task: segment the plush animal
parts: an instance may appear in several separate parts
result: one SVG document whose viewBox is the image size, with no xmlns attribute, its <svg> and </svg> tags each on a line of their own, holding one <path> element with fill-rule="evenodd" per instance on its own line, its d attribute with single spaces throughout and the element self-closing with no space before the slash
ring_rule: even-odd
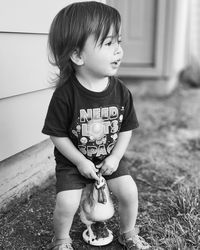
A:
<svg viewBox="0 0 200 250">
<path fill-rule="evenodd" d="M 99 174 L 100 181 L 93 184 L 88 184 L 84 189 L 82 193 L 81 201 L 80 206 L 80 218 L 83 223 L 87 226 L 87 230 L 84 232 L 85 236 L 83 235 L 84 240 L 91 244 L 92 242 L 96 241 L 101 238 L 108 237 L 110 230 L 107 229 L 104 222 L 109 219 L 114 215 L 114 207 L 106 181 L 103 176 Z"/>
</svg>

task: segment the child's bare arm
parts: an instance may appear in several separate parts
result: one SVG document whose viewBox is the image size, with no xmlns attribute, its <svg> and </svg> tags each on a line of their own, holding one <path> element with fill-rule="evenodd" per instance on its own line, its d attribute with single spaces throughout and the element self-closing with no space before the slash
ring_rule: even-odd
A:
<svg viewBox="0 0 200 250">
<path fill-rule="evenodd" d="M 111 153 L 101 164 L 96 167 L 101 168 L 101 173 L 104 175 L 109 175 L 116 171 L 118 167 L 119 163 L 125 152 L 127 148 L 130 141 L 132 135 L 132 131 L 130 130 L 131 131 L 127 131 L 119 133 L 118 141 L 117 142 Z"/>
<path fill-rule="evenodd" d="M 127 131 L 119 133 L 118 141 L 117 142 L 111 153 L 111 155 L 115 156 L 115 157 L 119 158 L 120 161 L 123 156 L 129 144 L 132 134 L 132 130 L 129 131 Z"/>
<path fill-rule="evenodd" d="M 89 160 L 75 147 L 69 137 L 56 137 L 52 136 L 50 137 L 53 143 L 60 152 L 77 167 L 81 175 L 82 175 L 87 178 L 96 179 L 94 180 L 99 180 L 99 178 L 96 173 L 98 170 L 96 169 L 94 163 Z"/>
</svg>

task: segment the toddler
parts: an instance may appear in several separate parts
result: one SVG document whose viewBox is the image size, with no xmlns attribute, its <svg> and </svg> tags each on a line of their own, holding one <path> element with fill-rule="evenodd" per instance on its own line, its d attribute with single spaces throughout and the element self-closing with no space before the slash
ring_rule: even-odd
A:
<svg viewBox="0 0 200 250">
<path fill-rule="evenodd" d="M 70 4 L 57 14 L 52 23 L 49 34 L 49 45 L 52 62 L 59 68 L 59 76 L 57 80 L 57 87 L 51 99 L 42 132 L 49 135 L 55 146 L 56 176 L 56 204 L 53 218 L 55 235 L 50 248 L 54 250 L 72 249 L 72 241 L 69 235 L 74 216 L 79 206 L 82 190 L 87 184 L 99 179 L 96 172 L 100 171 L 107 181 L 109 188 L 116 197 L 119 203 L 120 229 L 119 242 L 128 249 L 149 249 L 149 245 L 136 233 L 135 226 L 138 209 L 138 194 L 136 185 L 128 170 L 122 158 L 127 148 L 132 134 L 132 130 L 139 126 L 135 112 L 131 93 L 119 79 L 115 76 L 119 68 L 123 55 L 121 44 L 121 17 L 117 10 L 102 3 L 90 1 Z"/>
</svg>

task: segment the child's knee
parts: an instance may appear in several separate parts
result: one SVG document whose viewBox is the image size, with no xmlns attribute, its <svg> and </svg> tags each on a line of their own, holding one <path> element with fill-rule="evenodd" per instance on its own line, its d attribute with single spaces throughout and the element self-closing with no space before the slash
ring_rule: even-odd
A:
<svg viewBox="0 0 200 250">
<path fill-rule="evenodd" d="M 135 187 L 129 190 L 126 191 L 128 192 L 125 192 L 123 198 L 122 196 L 122 201 L 126 204 L 134 203 L 134 204 L 138 202 L 138 194 L 137 187 Z"/>
<path fill-rule="evenodd" d="M 122 194 L 121 192 L 119 200 L 125 204 L 132 204 L 130 203 L 136 204 L 138 201 L 138 191 L 136 183 L 133 181 L 131 181 L 128 186 L 127 184 L 125 188 L 122 188 Z"/>
<path fill-rule="evenodd" d="M 60 214 L 62 216 L 66 216 L 70 214 L 75 214 L 79 206 L 80 200 L 80 194 L 76 193 L 78 194 L 69 195 L 69 193 L 61 192 L 62 193 L 58 193 L 57 196 L 56 202 L 55 211 L 56 214 Z"/>
</svg>

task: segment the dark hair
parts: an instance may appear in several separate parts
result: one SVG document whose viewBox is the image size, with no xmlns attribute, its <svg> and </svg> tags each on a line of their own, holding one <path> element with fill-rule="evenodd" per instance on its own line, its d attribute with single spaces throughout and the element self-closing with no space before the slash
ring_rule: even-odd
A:
<svg viewBox="0 0 200 250">
<path fill-rule="evenodd" d="M 82 50 L 88 37 L 92 34 L 95 36 L 96 43 L 101 37 L 101 45 L 102 45 L 109 32 L 112 26 L 114 30 L 114 36 L 117 36 L 119 32 L 121 24 L 121 18 L 119 12 L 115 9 L 105 4 L 93 1 L 88 1 L 86 2 L 80 2 L 71 4 L 62 9 L 55 17 L 51 25 L 48 39 L 48 43 L 50 54 L 49 61 L 54 65 L 58 67 L 60 72 L 59 73 L 58 86 L 62 85 L 69 77 L 74 71 L 73 63 L 70 58 L 71 54 L 75 49 Z"/>
</svg>

